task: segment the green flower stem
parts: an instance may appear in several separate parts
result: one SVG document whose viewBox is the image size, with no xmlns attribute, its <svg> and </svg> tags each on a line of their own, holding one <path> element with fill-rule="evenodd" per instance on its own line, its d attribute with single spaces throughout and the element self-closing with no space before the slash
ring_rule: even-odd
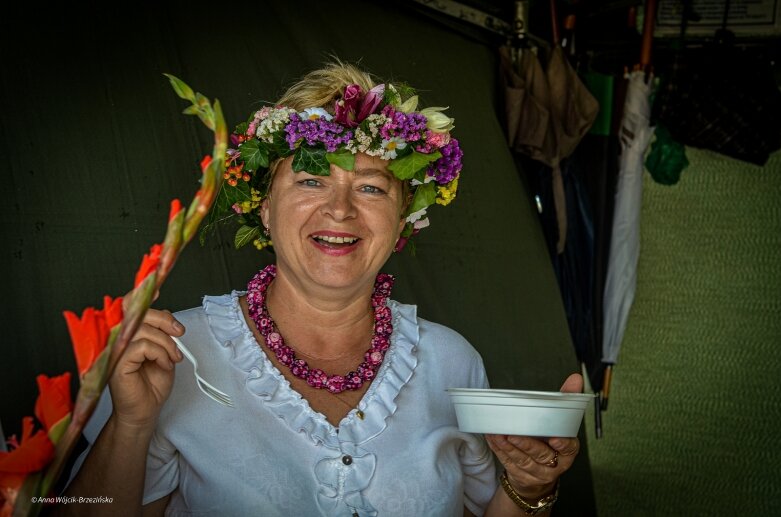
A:
<svg viewBox="0 0 781 517">
<path fill-rule="evenodd" d="M 43 473 L 39 472 L 28 475 L 15 501 L 14 516 L 37 516 L 42 508 L 41 503 L 31 504 L 32 495 L 47 496 L 61 475 L 65 465 L 95 408 L 113 370 L 141 324 L 146 312 L 153 302 L 154 295 L 160 289 L 185 245 L 191 240 L 202 220 L 207 215 L 221 185 L 228 139 L 227 128 L 219 102 L 215 100 L 213 109 L 208 99 L 199 93 L 193 93 L 192 89 L 179 79 L 167 74 L 177 95 L 193 103 L 187 112 L 197 115 L 214 133 L 214 144 L 211 164 L 203 170 L 202 184 L 186 213 L 183 209 L 169 222 L 158 268 L 128 295 L 122 322 L 113 328 L 106 348 L 82 379 L 70 422 L 55 446 L 55 457 Z"/>
</svg>

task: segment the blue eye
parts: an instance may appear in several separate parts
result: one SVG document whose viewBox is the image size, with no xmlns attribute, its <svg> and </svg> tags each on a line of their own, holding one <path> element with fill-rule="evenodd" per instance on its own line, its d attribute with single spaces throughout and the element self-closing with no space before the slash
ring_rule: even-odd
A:
<svg viewBox="0 0 781 517">
<path fill-rule="evenodd" d="M 371 185 L 363 185 L 360 189 L 362 192 L 374 194 L 381 194 L 385 192 L 380 188 L 372 185 Z"/>
<path fill-rule="evenodd" d="M 320 182 L 314 179 L 309 178 L 311 179 L 306 179 L 299 182 L 299 184 L 310 187 L 315 187 L 320 185 Z"/>
</svg>

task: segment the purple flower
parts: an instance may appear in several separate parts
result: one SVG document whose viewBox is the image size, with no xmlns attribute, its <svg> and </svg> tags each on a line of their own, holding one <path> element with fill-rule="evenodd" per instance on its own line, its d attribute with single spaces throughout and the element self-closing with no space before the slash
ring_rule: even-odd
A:
<svg viewBox="0 0 781 517">
<path fill-rule="evenodd" d="M 337 123 L 329 121 L 322 117 L 315 120 L 302 120 L 300 116 L 294 113 L 290 115 L 290 122 L 285 126 L 286 140 L 291 150 L 295 149 L 302 140 L 306 140 L 307 145 L 313 146 L 319 143 L 323 144 L 328 152 L 333 152 L 342 144 L 346 144 L 352 137 L 352 131 L 345 131 L 344 127 Z"/>
<path fill-rule="evenodd" d="M 380 131 L 380 133 L 384 139 L 389 140 L 395 137 L 403 140 L 408 143 L 421 140 L 425 137 L 426 127 L 426 118 L 418 113 L 413 113 L 407 114 L 399 111 L 383 110 L 383 114 L 389 117 L 389 121 L 384 124 Z"/>
<path fill-rule="evenodd" d="M 455 178 L 461 170 L 463 153 L 461 150 L 457 139 L 451 138 L 449 142 L 440 149 L 442 156 L 428 167 L 427 175 L 434 177 L 437 183 L 441 185 L 447 184 Z"/>
</svg>

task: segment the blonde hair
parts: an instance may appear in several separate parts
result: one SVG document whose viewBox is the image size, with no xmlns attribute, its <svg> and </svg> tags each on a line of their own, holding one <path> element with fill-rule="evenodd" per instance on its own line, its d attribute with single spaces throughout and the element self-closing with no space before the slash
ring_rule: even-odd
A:
<svg viewBox="0 0 781 517">
<path fill-rule="evenodd" d="M 293 108 L 299 111 L 312 107 L 323 108 L 332 113 L 335 101 L 340 97 L 345 87 L 351 84 L 358 84 L 365 93 L 375 86 L 375 84 L 370 74 L 350 64 L 344 63 L 335 57 L 333 62 L 328 63 L 322 68 L 309 72 L 297 82 L 288 88 L 276 104 Z"/>
<path fill-rule="evenodd" d="M 280 99 L 276 103 L 276 105 L 289 107 L 301 112 L 308 108 L 322 108 L 329 112 L 333 113 L 335 103 L 341 96 L 346 86 L 353 84 L 358 84 L 365 93 L 376 85 L 371 75 L 353 65 L 344 62 L 333 56 L 333 61 L 325 64 L 324 67 L 308 73 L 287 89 Z M 271 186 L 279 165 L 283 159 L 279 158 L 271 163 L 269 169 L 269 196 L 271 191 Z M 406 194 L 410 190 L 406 184 L 403 188 Z"/>
</svg>

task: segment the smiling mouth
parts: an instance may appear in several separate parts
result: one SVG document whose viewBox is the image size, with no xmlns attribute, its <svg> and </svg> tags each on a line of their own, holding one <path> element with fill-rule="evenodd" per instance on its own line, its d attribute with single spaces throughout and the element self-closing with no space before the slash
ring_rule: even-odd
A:
<svg viewBox="0 0 781 517">
<path fill-rule="evenodd" d="M 329 236 L 313 235 L 312 239 L 319 244 L 327 247 L 336 249 L 341 248 L 346 248 L 355 245 L 360 239 L 356 237 L 341 237 Z"/>
</svg>

